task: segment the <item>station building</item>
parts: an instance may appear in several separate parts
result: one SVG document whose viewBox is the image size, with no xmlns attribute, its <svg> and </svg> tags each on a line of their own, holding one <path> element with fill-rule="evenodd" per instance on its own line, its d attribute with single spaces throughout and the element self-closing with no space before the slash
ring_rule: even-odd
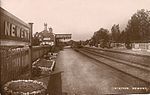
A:
<svg viewBox="0 0 150 95">
<path fill-rule="evenodd" d="M 37 31 L 36 35 L 38 36 L 40 43 L 40 45 L 49 45 L 53 46 L 55 43 L 55 35 L 52 31 L 54 30 L 51 28 L 49 28 L 48 30 L 47 25 L 48 24 L 44 23 L 44 30 L 38 33 Z"/>
</svg>

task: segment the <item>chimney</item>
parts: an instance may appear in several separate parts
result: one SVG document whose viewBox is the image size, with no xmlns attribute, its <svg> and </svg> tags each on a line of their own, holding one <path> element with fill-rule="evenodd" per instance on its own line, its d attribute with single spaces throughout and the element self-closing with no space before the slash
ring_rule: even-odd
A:
<svg viewBox="0 0 150 95">
<path fill-rule="evenodd" d="M 49 32 L 52 33 L 52 28 L 49 28 Z"/>
<path fill-rule="evenodd" d="M 44 23 L 44 30 L 47 30 L 47 23 Z"/>
</svg>

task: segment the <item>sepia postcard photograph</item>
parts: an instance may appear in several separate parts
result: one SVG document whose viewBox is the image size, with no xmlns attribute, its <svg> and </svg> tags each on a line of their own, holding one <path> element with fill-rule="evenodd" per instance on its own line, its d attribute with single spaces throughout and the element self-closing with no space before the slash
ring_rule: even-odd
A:
<svg viewBox="0 0 150 95">
<path fill-rule="evenodd" d="M 0 0 L 0 95 L 150 95 L 150 0 Z"/>
</svg>

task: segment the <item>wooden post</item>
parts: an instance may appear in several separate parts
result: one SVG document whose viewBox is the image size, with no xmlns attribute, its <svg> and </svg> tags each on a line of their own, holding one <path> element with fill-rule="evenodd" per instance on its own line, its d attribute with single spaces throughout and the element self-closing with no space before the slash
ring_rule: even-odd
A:
<svg viewBox="0 0 150 95">
<path fill-rule="evenodd" d="M 32 76 L 32 39 L 33 27 L 33 23 L 29 23 L 30 27 L 30 38 L 29 51 L 29 56 L 30 68 L 30 80 Z"/>
<path fill-rule="evenodd" d="M 1 79 L 1 70 L 2 66 L 1 68 L 2 61 L 0 60 L 0 93 L 1 95 L 2 89 L 2 85 L 1 82 L 2 84 Z M 0 55 L 0 59 L 1 59 L 2 59 L 1 52 Z M 0 48 L 0 53 L 2 50 L 1 49 L 1 45 Z M 0 36 L 1 38 L 1 34 Z"/>
</svg>

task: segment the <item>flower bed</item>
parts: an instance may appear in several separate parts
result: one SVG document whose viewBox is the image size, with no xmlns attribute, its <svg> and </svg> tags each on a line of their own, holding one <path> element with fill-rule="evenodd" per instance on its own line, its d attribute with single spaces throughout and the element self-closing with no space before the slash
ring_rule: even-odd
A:
<svg viewBox="0 0 150 95">
<path fill-rule="evenodd" d="M 37 61 L 33 63 L 33 68 L 37 68 L 41 70 L 41 74 L 48 74 L 52 71 L 53 61 L 51 60 L 47 60 L 43 58 L 41 59 L 40 59 Z"/>
<path fill-rule="evenodd" d="M 50 59 L 52 60 L 56 60 L 56 57 L 58 56 L 51 56 Z"/>
<path fill-rule="evenodd" d="M 42 70 L 40 68 L 36 67 L 33 66 L 32 69 L 32 77 L 37 77 L 41 75 Z"/>
<path fill-rule="evenodd" d="M 41 58 L 41 59 L 33 65 L 37 66 L 50 68 L 52 64 L 52 61 L 51 60 L 47 60 L 43 58 Z"/>
<path fill-rule="evenodd" d="M 41 82 L 40 82 L 33 80 L 15 80 L 17 81 L 12 81 L 5 84 L 4 87 L 4 91 L 5 95 L 45 95 L 46 93 L 46 86 Z"/>
</svg>

